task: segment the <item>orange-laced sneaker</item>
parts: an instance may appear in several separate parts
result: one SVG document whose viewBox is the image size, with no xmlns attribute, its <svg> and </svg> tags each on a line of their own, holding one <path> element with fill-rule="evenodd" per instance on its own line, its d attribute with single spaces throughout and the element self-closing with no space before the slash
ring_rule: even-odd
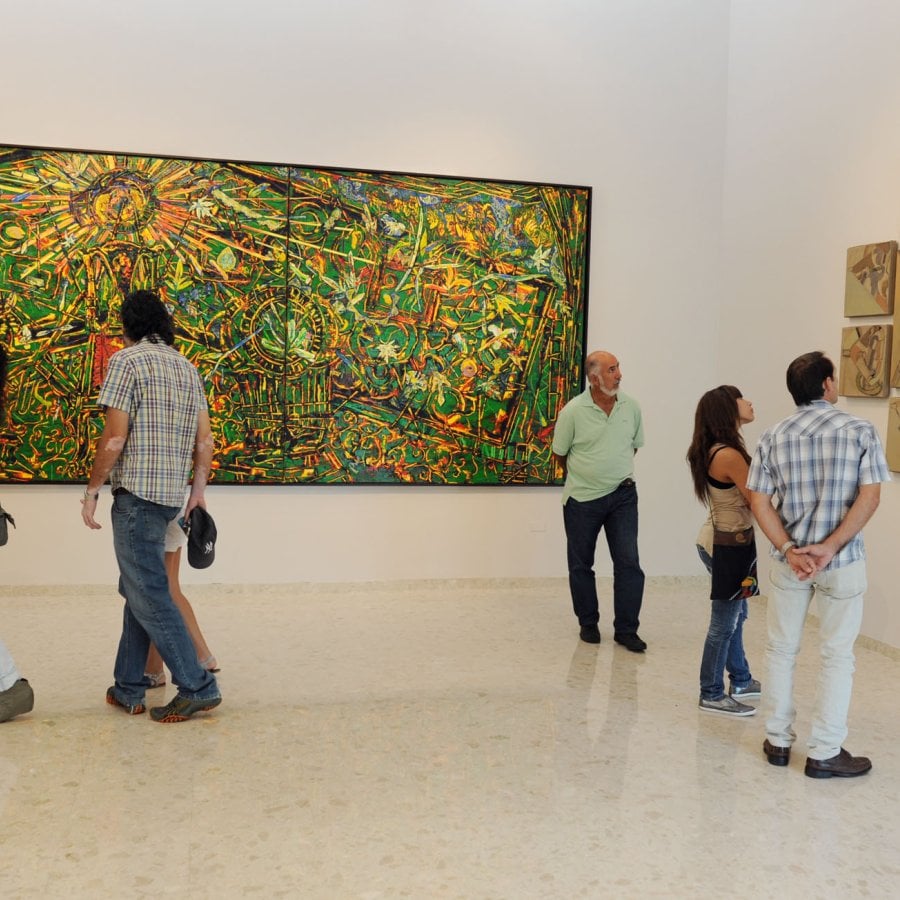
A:
<svg viewBox="0 0 900 900">
<path fill-rule="evenodd" d="M 192 717 L 195 713 L 210 710 L 218 706 L 222 701 L 221 696 L 212 698 L 193 700 L 177 694 L 166 706 L 150 708 L 150 716 L 155 721 L 163 723 L 174 723 L 184 721 Z"/>
<path fill-rule="evenodd" d="M 121 701 L 116 697 L 114 685 L 107 689 L 106 698 L 107 704 L 119 707 L 130 715 L 136 715 L 143 714 L 146 709 L 145 705 L 141 702 L 133 705 L 129 705 Z"/>
</svg>

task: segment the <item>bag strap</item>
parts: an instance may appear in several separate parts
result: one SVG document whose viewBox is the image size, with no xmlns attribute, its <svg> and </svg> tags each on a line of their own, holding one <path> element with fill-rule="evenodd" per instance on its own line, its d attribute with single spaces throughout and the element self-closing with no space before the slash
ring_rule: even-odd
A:
<svg viewBox="0 0 900 900">
<path fill-rule="evenodd" d="M 721 450 L 726 449 L 726 444 L 721 444 L 711 452 L 708 458 L 706 475 L 708 480 L 710 478 L 709 469 L 715 457 Z M 709 511 L 710 519 L 713 525 L 714 532 L 718 530 L 715 520 L 714 511 L 714 504 L 711 497 L 709 497 Z"/>
</svg>

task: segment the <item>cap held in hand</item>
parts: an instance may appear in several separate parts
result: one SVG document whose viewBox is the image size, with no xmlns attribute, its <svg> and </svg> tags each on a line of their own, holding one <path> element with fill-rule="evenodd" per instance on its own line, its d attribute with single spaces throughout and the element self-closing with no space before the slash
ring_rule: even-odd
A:
<svg viewBox="0 0 900 900">
<path fill-rule="evenodd" d="M 186 528 L 188 539 L 187 549 L 188 561 L 192 568 L 206 568 L 214 562 L 215 556 L 215 544 L 217 537 L 217 530 L 211 515 L 203 508 L 198 506 L 191 511 Z"/>
</svg>

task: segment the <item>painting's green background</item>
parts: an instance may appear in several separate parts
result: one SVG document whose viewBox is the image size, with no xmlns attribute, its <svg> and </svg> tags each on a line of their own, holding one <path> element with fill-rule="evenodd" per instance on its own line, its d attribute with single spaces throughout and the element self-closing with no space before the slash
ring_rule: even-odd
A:
<svg viewBox="0 0 900 900">
<path fill-rule="evenodd" d="M 216 483 L 311 483 L 549 484 L 558 481 L 550 450 L 553 422 L 564 401 L 579 390 L 583 357 L 590 192 L 587 188 L 0 146 L 0 342 L 9 355 L 4 409 L 0 430 L 0 481 L 79 481 L 87 477 L 102 418 L 94 403 L 109 355 L 121 346 L 118 309 L 125 292 L 145 287 L 157 290 L 175 314 L 178 347 L 195 362 L 206 384 L 216 441 Z"/>
</svg>

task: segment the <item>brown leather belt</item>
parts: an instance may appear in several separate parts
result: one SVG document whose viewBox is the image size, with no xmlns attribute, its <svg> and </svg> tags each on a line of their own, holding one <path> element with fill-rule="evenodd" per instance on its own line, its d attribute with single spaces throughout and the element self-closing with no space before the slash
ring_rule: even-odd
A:
<svg viewBox="0 0 900 900">
<path fill-rule="evenodd" d="M 735 532 L 728 532 L 715 530 L 713 541 L 714 545 L 727 546 L 747 546 L 754 540 L 754 529 L 751 527 L 744 530 Z"/>
</svg>

